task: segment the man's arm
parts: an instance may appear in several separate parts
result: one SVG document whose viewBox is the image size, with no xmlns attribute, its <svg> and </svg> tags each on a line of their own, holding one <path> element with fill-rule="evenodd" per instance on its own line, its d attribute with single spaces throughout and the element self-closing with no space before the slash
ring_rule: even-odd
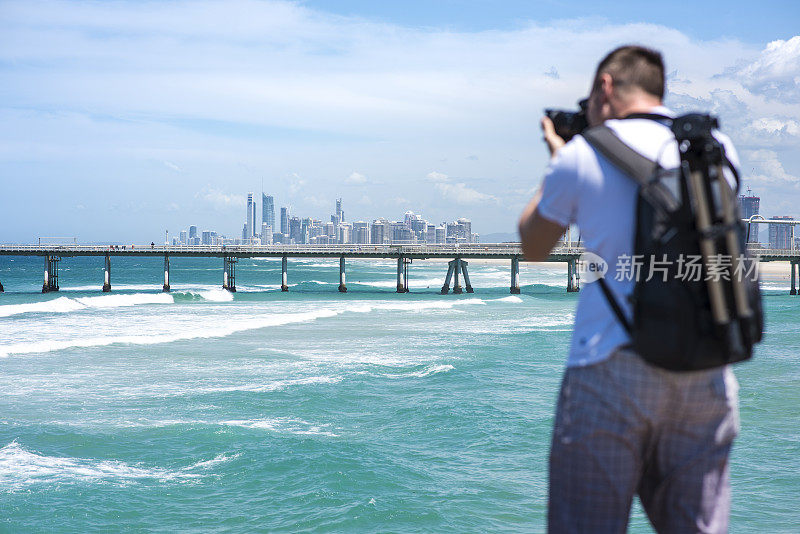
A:
<svg viewBox="0 0 800 534">
<path fill-rule="evenodd" d="M 532 261 L 545 261 L 558 240 L 566 231 L 565 227 L 542 216 L 537 209 L 542 197 L 543 185 L 537 191 L 532 199 L 523 211 L 519 223 L 519 232 L 523 254 L 526 259 Z M 565 145 L 564 140 L 556 134 L 553 122 L 546 116 L 541 119 L 540 125 L 543 132 L 543 138 L 548 148 L 552 161 Z"/>
<path fill-rule="evenodd" d="M 526 259 L 532 261 L 545 261 L 558 240 L 565 233 L 566 228 L 541 216 L 537 209 L 542 193 L 541 187 L 523 211 L 519 223 L 519 232 L 523 254 Z"/>
</svg>

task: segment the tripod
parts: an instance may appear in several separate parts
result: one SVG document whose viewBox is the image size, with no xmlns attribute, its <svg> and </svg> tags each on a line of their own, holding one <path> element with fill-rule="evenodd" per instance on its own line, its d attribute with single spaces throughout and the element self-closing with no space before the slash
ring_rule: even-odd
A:
<svg viewBox="0 0 800 534">
<path fill-rule="evenodd" d="M 747 288 L 742 277 L 744 257 L 737 230 L 739 223 L 735 199 L 739 186 L 739 178 L 735 169 L 725 155 L 724 148 L 712 134 L 712 130 L 718 127 L 717 119 L 708 115 L 690 114 L 675 119 L 672 124 L 672 130 L 678 140 L 681 162 L 681 185 L 684 198 L 690 198 L 697 232 L 700 238 L 700 249 L 706 272 L 706 282 L 716 334 L 734 357 L 747 351 L 745 344 L 752 345 L 749 325 L 754 313 L 748 300 Z M 736 181 L 736 190 L 732 188 L 724 174 L 726 166 L 731 171 Z M 724 265 L 721 272 L 718 263 L 721 258 L 730 258 L 730 262 Z M 708 275 L 713 268 L 715 276 Z"/>
</svg>

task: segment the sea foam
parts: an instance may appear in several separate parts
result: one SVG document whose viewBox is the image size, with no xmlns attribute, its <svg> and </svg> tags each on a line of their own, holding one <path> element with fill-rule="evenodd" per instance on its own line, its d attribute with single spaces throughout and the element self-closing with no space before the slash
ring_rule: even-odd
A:
<svg viewBox="0 0 800 534">
<path fill-rule="evenodd" d="M 174 302 L 173 297 L 165 292 L 155 294 L 139 294 L 107 295 L 92 297 L 81 297 L 77 298 L 61 297 L 40 302 L 22 304 L 0 305 L 0 317 L 5 317 L 28 313 L 67 313 L 89 308 L 108 308 L 125 307 L 146 304 L 168 304 Z"/>
<path fill-rule="evenodd" d="M 20 490 L 34 484 L 110 482 L 120 484 L 125 484 L 150 480 L 160 482 L 184 482 L 200 478 L 207 475 L 195 471 L 204 471 L 219 464 L 235 458 L 239 455 L 218 455 L 212 459 L 199 461 L 183 468 L 175 469 L 167 469 L 155 467 L 146 467 L 115 460 L 102 460 L 96 459 L 46 455 L 27 449 L 17 442 L 13 441 L 0 449 L 0 488 L 12 491 Z"/>
<path fill-rule="evenodd" d="M 323 318 L 330 318 L 347 312 L 358 313 L 368 313 L 378 310 L 420 312 L 430 310 L 443 310 L 468 305 L 484 305 L 485 301 L 475 298 L 468 299 L 403 302 L 393 302 L 389 301 L 352 304 L 303 312 L 261 315 L 250 316 L 245 318 L 233 318 L 223 319 L 211 325 L 206 324 L 184 329 L 174 333 L 139 335 L 117 335 L 25 342 L 0 345 L 0 357 L 6 357 L 12 354 L 46 353 L 71 348 L 85 348 L 107 346 L 116 344 L 149 345 L 196 339 L 221 338 L 240 332 L 290 324 L 308 322 Z M 151 297 L 165 297 L 172 298 L 170 294 L 158 294 Z M 98 299 L 107 297 L 88 297 Z"/>
</svg>

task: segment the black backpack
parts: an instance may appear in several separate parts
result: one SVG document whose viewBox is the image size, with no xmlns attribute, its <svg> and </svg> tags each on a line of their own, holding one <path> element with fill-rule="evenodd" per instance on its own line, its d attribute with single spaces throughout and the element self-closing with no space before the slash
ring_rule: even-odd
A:
<svg viewBox="0 0 800 534">
<path fill-rule="evenodd" d="M 751 358 L 753 345 L 761 340 L 763 333 L 763 313 L 757 275 L 738 273 L 742 286 L 724 279 L 724 273 L 733 280 L 735 267 L 757 268 L 745 247 L 745 225 L 741 222 L 738 206 L 739 177 L 734 167 L 724 155 L 724 147 L 711 136 L 711 127 L 706 127 L 705 137 L 701 140 L 696 126 L 709 119 L 714 128 L 717 120 L 705 115 L 688 115 L 674 119 L 658 115 L 640 114 L 629 118 L 647 118 L 670 125 L 677 135 L 681 154 L 681 166 L 678 171 L 668 171 L 628 146 L 606 125 L 586 129 L 582 134 L 586 141 L 615 166 L 638 184 L 635 220 L 634 258 L 641 258 L 641 270 L 629 299 L 633 310 L 632 320 L 627 319 L 603 277 L 598 282 L 612 310 L 631 338 L 631 348 L 646 361 L 668 370 L 683 371 L 707 369 Z M 707 184 L 713 182 L 724 166 L 736 177 L 736 191 L 730 191 L 727 180 L 721 177 L 715 190 L 711 185 L 698 194 L 720 201 L 719 182 L 723 182 L 733 200 L 734 219 L 724 220 L 717 209 L 711 215 L 711 224 L 702 231 L 698 228 L 697 204 L 692 172 L 701 172 Z M 701 250 L 710 243 L 724 252 L 731 243 L 734 238 L 733 250 L 741 251 L 741 263 L 733 257 L 730 266 L 710 265 L 703 256 Z M 726 302 L 728 322 L 720 321 L 720 313 L 712 309 L 712 298 Z M 693 261 L 691 277 L 686 276 L 690 266 L 686 264 L 699 257 L 701 262 Z M 708 157 L 717 156 L 716 165 L 710 165 Z M 721 283 L 706 281 L 708 277 L 721 279 Z M 652 266 L 658 274 L 648 279 Z M 696 134 L 698 139 L 685 139 Z M 718 263 L 726 264 L 724 257 Z"/>
</svg>

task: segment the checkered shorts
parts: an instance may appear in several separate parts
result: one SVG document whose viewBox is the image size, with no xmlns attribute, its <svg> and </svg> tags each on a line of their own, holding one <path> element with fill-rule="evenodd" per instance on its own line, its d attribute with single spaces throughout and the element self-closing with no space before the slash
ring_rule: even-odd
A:
<svg viewBox="0 0 800 534">
<path fill-rule="evenodd" d="M 739 428 L 737 382 L 729 367 L 693 372 L 672 372 L 649 365 L 636 355 L 626 350 L 618 350 L 607 360 L 590 366 L 568 368 L 564 376 L 558 404 L 551 448 L 548 517 L 549 532 L 578 532 L 607 533 L 626 532 L 633 495 L 638 494 L 649 519 L 658 532 L 727 532 L 730 504 L 728 455 Z"/>
</svg>

